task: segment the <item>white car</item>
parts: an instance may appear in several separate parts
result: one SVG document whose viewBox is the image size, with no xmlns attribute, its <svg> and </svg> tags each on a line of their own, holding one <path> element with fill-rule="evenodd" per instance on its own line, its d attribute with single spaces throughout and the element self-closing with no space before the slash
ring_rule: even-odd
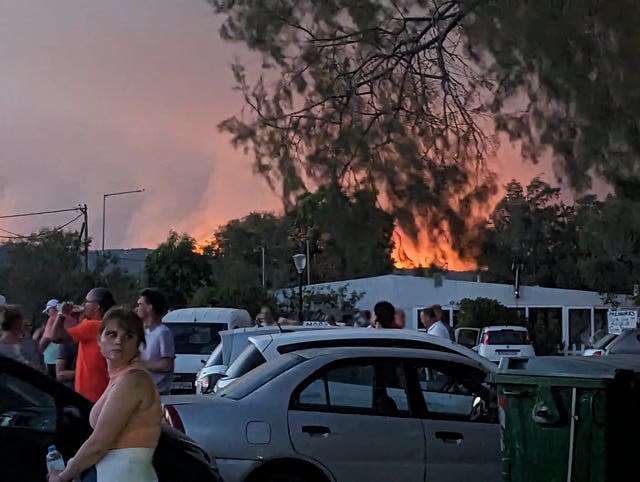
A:
<svg viewBox="0 0 640 482">
<path fill-rule="evenodd" d="M 217 381 L 215 386 L 214 391 L 220 390 L 257 366 L 282 354 L 304 349 L 352 346 L 418 348 L 459 354 L 476 361 L 481 364 L 489 371 L 495 370 L 496 366 L 483 357 L 468 348 L 444 338 L 412 330 L 349 328 L 342 328 L 335 330 L 310 331 L 291 333 L 279 333 L 249 337 L 249 344 L 228 368 L 224 376 Z"/>
<path fill-rule="evenodd" d="M 196 374 L 203 364 L 203 358 L 209 356 L 220 341 L 219 331 L 252 325 L 253 321 L 247 311 L 242 309 L 200 307 L 202 308 L 189 308 L 173 310 L 165 315 L 162 320 L 171 331 L 174 338 L 175 350 L 174 378 L 172 384 L 172 393 L 195 393 L 195 384 Z"/>
<path fill-rule="evenodd" d="M 163 396 L 166 420 L 192 438 L 215 459 L 225 482 L 337 482 L 380 481 L 384 482 L 465 481 L 497 482 L 501 480 L 500 435 L 497 396 L 485 383 L 488 372 L 483 363 L 458 354 L 420 349 L 347 346 L 296 351 L 282 355 L 258 367 L 214 396 Z"/>
<path fill-rule="evenodd" d="M 527 328 L 522 326 L 512 325 L 498 325 L 494 326 L 487 326 L 481 329 L 477 328 L 460 328 L 456 330 L 456 339 L 461 341 L 475 337 L 475 345 L 473 348 L 478 354 L 495 363 L 499 363 L 502 357 L 532 357 L 536 356 L 535 351 L 530 340 Z"/>
<path fill-rule="evenodd" d="M 269 334 L 282 333 L 290 333 L 301 330 L 331 329 L 336 327 L 328 325 L 313 325 L 309 326 L 291 325 L 274 325 L 259 327 L 255 326 L 219 331 L 220 341 L 206 361 L 201 369 L 197 372 L 195 384 L 196 384 L 196 393 L 205 394 L 212 392 L 216 383 L 225 373 L 229 366 L 240 354 L 249 343 L 249 337 Z"/>
</svg>

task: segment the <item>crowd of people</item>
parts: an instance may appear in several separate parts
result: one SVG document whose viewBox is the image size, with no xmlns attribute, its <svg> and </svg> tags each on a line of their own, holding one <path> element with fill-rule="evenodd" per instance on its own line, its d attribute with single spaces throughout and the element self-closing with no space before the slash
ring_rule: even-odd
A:
<svg viewBox="0 0 640 482">
<path fill-rule="evenodd" d="M 355 316 L 349 313 L 343 315 L 338 322 L 334 314 L 326 314 L 321 321 L 325 324 L 335 326 L 349 326 L 367 328 L 405 329 L 406 325 L 406 314 L 403 309 L 395 308 L 389 301 L 379 301 L 374 307 L 373 312 L 365 309 L 358 312 Z M 418 311 L 423 329 L 427 334 L 455 340 L 451 327 L 443 321 L 443 312 L 440 304 L 435 304 Z M 270 307 L 263 305 L 255 318 L 255 326 L 271 326 L 277 323 L 285 325 L 290 324 L 299 324 L 298 321 L 280 317 L 276 319 Z"/>
<path fill-rule="evenodd" d="M 69 481 L 91 469 L 99 480 L 137 480 L 141 482 L 151 482 L 157 480 L 152 464 L 152 456 L 159 439 L 162 414 L 160 395 L 170 392 L 174 368 L 175 351 L 172 333 L 161 321 L 166 311 L 165 297 L 159 291 L 148 288 L 140 293 L 135 310 L 116 305 L 114 297 L 108 289 L 99 287 L 88 292 L 81 306 L 52 299 L 46 303 L 43 313 L 48 316 L 43 326 L 32 333 L 30 324 L 25 321 L 18 306 L 0 305 L 0 353 L 42 371 L 68 385 L 81 395 L 94 403 L 89 419 L 93 432 L 62 472 L 48 475 L 49 482 Z"/>
</svg>

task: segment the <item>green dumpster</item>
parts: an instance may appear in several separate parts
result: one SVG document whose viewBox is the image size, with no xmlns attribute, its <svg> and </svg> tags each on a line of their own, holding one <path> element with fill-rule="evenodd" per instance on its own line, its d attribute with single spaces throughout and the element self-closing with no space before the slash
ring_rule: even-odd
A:
<svg viewBox="0 0 640 482">
<path fill-rule="evenodd" d="M 640 453 L 637 448 L 640 434 L 640 355 L 613 355 L 602 357 L 538 357 L 526 359 L 504 359 L 491 379 L 496 382 L 502 429 L 502 462 L 504 482 L 616 482 L 640 480 Z"/>
</svg>

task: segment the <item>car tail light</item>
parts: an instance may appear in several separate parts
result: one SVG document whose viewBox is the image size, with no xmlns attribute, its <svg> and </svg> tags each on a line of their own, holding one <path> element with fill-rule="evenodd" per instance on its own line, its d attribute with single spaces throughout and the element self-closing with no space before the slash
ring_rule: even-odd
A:
<svg viewBox="0 0 640 482">
<path fill-rule="evenodd" d="M 593 352 L 593 356 L 599 357 L 602 356 L 603 352 L 602 350 L 598 350 Z"/>
<path fill-rule="evenodd" d="M 484 345 L 489 345 L 489 332 L 485 332 L 483 336 L 481 344 L 482 343 Z"/>
<path fill-rule="evenodd" d="M 498 406 L 502 409 L 504 410 L 506 407 L 506 396 L 504 395 L 499 395 L 498 398 Z"/>
<path fill-rule="evenodd" d="M 186 434 L 183 423 L 179 414 L 176 408 L 172 405 L 165 405 L 164 410 L 164 418 L 169 425 L 182 432 Z"/>
<path fill-rule="evenodd" d="M 524 339 L 525 344 L 532 344 L 531 340 L 528 333 L 529 332 L 525 332 L 525 341 Z"/>
</svg>

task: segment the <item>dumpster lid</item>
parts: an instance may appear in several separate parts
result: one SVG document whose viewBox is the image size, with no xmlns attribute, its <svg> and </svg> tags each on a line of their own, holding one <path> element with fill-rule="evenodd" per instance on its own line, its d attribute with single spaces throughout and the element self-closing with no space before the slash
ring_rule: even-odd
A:
<svg viewBox="0 0 640 482">
<path fill-rule="evenodd" d="M 576 356 L 545 356 L 526 358 L 503 358 L 495 375 L 496 380 L 500 379 L 502 375 L 531 376 L 541 376 L 596 379 L 613 379 L 619 371 L 623 370 L 633 372 L 640 373 L 640 355 L 608 355 L 600 357 Z"/>
</svg>

